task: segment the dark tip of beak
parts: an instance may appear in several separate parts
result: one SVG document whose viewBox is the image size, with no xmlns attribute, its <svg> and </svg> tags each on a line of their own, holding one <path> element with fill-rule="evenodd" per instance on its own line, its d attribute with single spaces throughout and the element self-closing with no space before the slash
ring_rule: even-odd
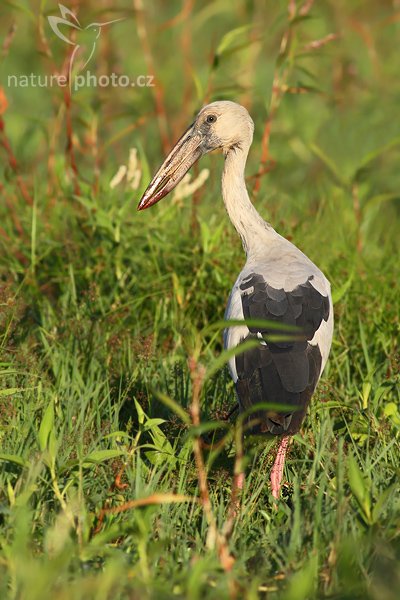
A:
<svg viewBox="0 0 400 600">
<path fill-rule="evenodd" d="M 145 198 L 142 198 L 139 203 L 137 207 L 137 211 L 141 211 L 145 209 L 150 207 L 153 204 L 151 203 L 147 203 Z"/>
<path fill-rule="evenodd" d="M 137 210 L 140 211 L 152 206 L 170 193 L 179 183 L 190 168 L 202 155 L 204 151 L 201 145 L 202 141 L 202 136 L 194 131 L 192 124 L 179 140 L 166 158 L 146 189 L 138 205 Z"/>
<path fill-rule="evenodd" d="M 144 198 L 142 197 L 137 207 L 137 211 L 140 211 L 145 209 L 146 208 L 146 204 Z"/>
<path fill-rule="evenodd" d="M 149 208 L 161 200 L 165 196 L 169 193 L 173 186 L 169 185 L 168 181 L 164 184 L 162 188 L 155 192 L 155 187 L 153 181 L 152 181 L 144 193 L 136 209 L 139 211 Z"/>
<path fill-rule="evenodd" d="M 147 208 L 151 206 L 151 204 L 147 204 L 145 199 L 143 198 L 142 198 L 139 203 L 137 207 L 137 211 L 141 211 L 146 209 Z"/>
</svg>

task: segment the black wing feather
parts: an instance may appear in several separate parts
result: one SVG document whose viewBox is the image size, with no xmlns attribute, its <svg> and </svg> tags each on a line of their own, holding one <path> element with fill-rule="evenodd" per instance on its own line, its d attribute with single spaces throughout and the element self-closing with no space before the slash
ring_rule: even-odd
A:
<svg viewBox="0 0 400 600">
<path fill-rule="evenodd" d="M 235 360 L 238 377 L 236 387 L 240 403 L 244 410 L 261 402 L 294 406 L 293 414 L 287 433 L 295 433 L 299 429 L 312 394 L 318 381 L 321 369 L 321 354 L 318 346 L 309 344 L 322 322 L 328 320 L 330 308 L 328 297 L 321 294 L 311 285 L 312 275 L 308 280 L 291 291 L 274 288 L 266 283 L 262 275 L 254 273 L 241 283 L 243 315 L 245 319 L 259 319 L 300 327 L 302 335 L 293 340 L 277 341 L 272 342 L 267 338 L 272 334 L 288 334 L 286 329 L 250 327 L 248 339 L 263 336 L 260 345 L 237 356 Z M 260 430 L 265 432 L 266 412 L 255 415 L 261 421 Z"/>
</svg>

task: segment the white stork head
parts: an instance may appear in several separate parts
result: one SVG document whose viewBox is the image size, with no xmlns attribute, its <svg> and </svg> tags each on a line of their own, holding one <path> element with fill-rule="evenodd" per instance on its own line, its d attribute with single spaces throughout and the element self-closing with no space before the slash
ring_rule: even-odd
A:
<svg viewBox="0 0 400 600">
<path fill-rule="evenodd" d="M 157 172 L 144 193 L 137 209 L 142 210 L 151 206 L 160 200 L 173 190 L 194 163 L 203 155 L 216 149 L 222 149 L 226 157 L 231 150 L 243 150 L 247 153 L 253 138 L 254 124 L 247 110 L 239 104 L 229 101 L 217 101 L 203 107 L 198 114 L 194 122 L 177 142 Z"/>
</svg>

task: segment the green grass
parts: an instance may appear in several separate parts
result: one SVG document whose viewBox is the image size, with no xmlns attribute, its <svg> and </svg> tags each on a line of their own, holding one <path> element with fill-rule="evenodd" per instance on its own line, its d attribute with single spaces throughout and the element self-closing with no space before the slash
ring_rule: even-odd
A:
<svg viewBox="0 0 400 600">
<path fill-rule="evenodd" d="M 118 9 L 101 13 L 94 2 L 79 3 L 82 23 L 126 17 L 103 34 L 90 71 L 147 74 L 151 67 L 144 47 L 149 46 L 156 76 L 156 89 L 84 89 L 73 94 L 70 113 L 62 90 L 7 87 L 9 73 L 51 73 L 63 63 L 65 47 L 50 31 L 45 16 L 58 14 L 57 3 L 4 2 L 0 10 L 3 51 L 0 70 L 7 111 L 0 94 L 0 158 L 0 597 L 21 600 L 216 598 L 302 600 L 315 598 L 394 600 L 400 588 L 400 532 L 399 291 L 400 143 L 398 57 L 400 22 L 391 2 L 318 2 L 308 15 L 289 22 L 286 2 L 184 2 L 186 20 L 169 21 L 181 11 L 182 3 L 146 3 L 140 38 L 131 2 L 121 2 Z M 221 423 L 235 402 L 233 385 L 222 363 L 221 322 L 229 292 L 244 260 L 239 240 L 226 217 L 220 195 L 221 155 L 206 157 L 193 176 L 206 166 L 211 174 L 202 189 L 182 200 L 169 198 L 145 213 L 136 213 L 136 203 L 164 154 L 161 143 L 164 116 L 172 143 L 206 99 L 227 98 L 248 104 L 257 128 L 247 171 L 253 193 L 262 154 L 262 134 L 269 114 L 272 121 L 267 160 L 254 201 L 260 213 L 311 257 L 332 281 L 336 323 L 331 357 L 300 433 L 294 437 L 285 469 L 282 499 L 274 511 L 268 482 L 276 441 L 244 439 L 245 490 L 232 534 L 213 545 L 213 526 L 222 537 L 231 505 L 232 474 L 238 467 L 240 422 Z M 112 190 L 109 183 L 134 146 L 139 151 L 141 179 L 137 190 L 122 182 Z M 215 444 L 203 451 L 212 510 L 200 502 L 199 469 L 194 456 L 199 433 Z M 191 425 L 190 406 L 196 397 L 194 365 L 204 376 L 200 390 L 201 426 Z M 305 46 L 332 33 L 341 36 L 311 50 Z M 67 141 L 72 142 L 77 169 L 73 172 Z M 286 52 L 278 51 L 284 34 L 290 32 Z M 273 79 L 279 84 L 270 98 Z"/>
</svg>

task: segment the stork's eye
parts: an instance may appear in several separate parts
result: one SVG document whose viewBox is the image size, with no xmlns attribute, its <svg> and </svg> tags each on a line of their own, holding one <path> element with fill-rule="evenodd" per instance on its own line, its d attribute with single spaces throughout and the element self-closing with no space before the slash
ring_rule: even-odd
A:
<svg viewBox="0 0 400 600">
<path fill-rule="evenodd" d="M 217 117 L 214 115 L 212 114 L 207 116 L 206 121 L 208 123 L 214 123 L 216 121 Z"/>
</svg>

